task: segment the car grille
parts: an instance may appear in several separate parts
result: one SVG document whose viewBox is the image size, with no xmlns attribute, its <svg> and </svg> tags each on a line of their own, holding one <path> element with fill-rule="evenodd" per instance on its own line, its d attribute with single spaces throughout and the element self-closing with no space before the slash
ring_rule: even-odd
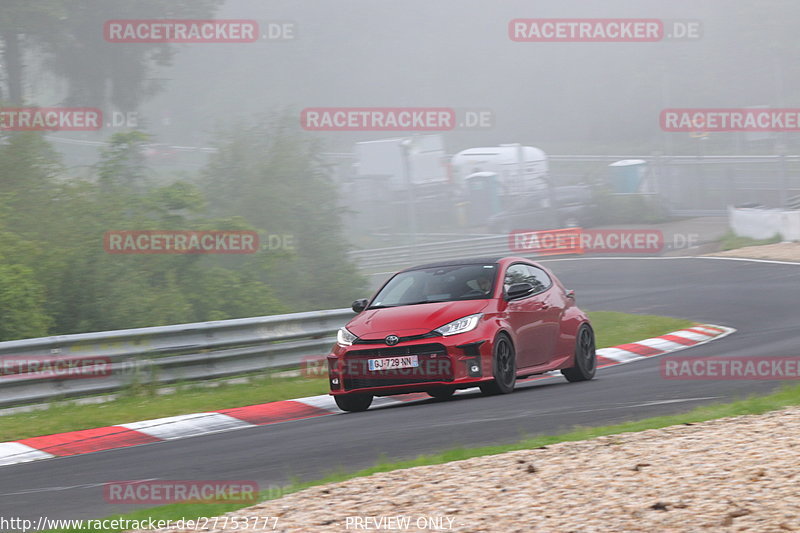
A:
<svg viewBox="0 0 800 533">
<path fill-rule="evenodd" d="M 440 344 L 424 344 L 420 345 L 360 350 L 355 350 L 347 353 L 345 360 L 345 370 L 343 378 L 344 385 L 346 390 L 352 390 L 371 387 L 417 384 L 435 381 L 453 381 L 452 363 L 447 355 L 446 348 Z M 418 357 L 419 367 L 413 368 L 378 371 L 368 371 L 367 360 L 386 357 L 395 357 L 413 355 Z"/>
<path fill-rule="evenodd" d="M 431 338 L 437 337 L 441 337 L 441 334 L 430 332 L 425 334 L 409 336 L 398 337 L 398 342 L 400 343 Z M 385 338 L 375 339 L 367 339 L 357 338 L 353 343 L 354 345 L 369 344 L 385 344 Z"/>
</svg>

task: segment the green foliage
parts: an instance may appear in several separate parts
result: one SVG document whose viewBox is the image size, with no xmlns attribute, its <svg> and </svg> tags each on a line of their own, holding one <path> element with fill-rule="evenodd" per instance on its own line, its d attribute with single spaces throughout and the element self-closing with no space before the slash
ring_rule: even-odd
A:
<svg viewBox="0 0 800 533">
<path fill-rule="evenodd" d="M 16 264 L 0 264 L 0 340 L 7 340 L 41 336 L 46 335 L 51 320 L 46 312 L 43 289 L 34 277 L 33 272 L 27 267 Z"/>
<path fill-rule="evenodd" d="M 130 187 L 141 181 L 146 175 L 145 162 L 142 149 L 150 136 L 139 131 L 133 131 L 125 133 L 116 133 L 111 137 L 110 146 L 102 150 L 101 161 L 98 166 L 97 171 L 100 182 L 108 186 L 118 185 Z"/>
<path fill-rule="evenodd" d="M 63 167 L 49 145 L 39 134 L 10 134 L 0 146 L 0 306 L 0 340 L 51 334 L 63 334 L 247 317 L 340 306 L 361 294 L 362 280 L 347 259 L 336 203 L 335 189 L 316 164 L 316 146 L 278 122 L 224 135 L 218 156 L 213 158 L 199 185 L 191 182 L 192 176 L 170 182 L 153 178 L 141 154 L 148 135 L 137 131 L 114 134 L 89 177 L 75 178 Z M 243 255 L 163 254 L 109 254 L 103 248 L 104 233 L 115 230 L 247 230 L 293 237 L 294 249 L 265 250 Z"/>
<path fill-rule="evenodd" d="M 594 195 L 596 206 L 595 223 L 599 225 L 616 224 L 627 224 L 642 223 L 649 224 L 663 222 L 669 220 L 668 210 L 659 196 L 648 196 L 637 194 L 613 194 L 603 190 L 596 190 Z"/>
<path fill-rule="evenodd" d="M 588 313 L 591 323 L 596 335 L 597 348 L 605 348 L 630 342 L 634 339 L 639 340 L 654 337 L 693 326 L 693 322 L 682 319 L 661 316 L 632 314 L 609 311 L 592 311 Z"/>
<path fill-rule="evenodd" d="M 214 214 L 227 217 L 238 214 L 254 226 L 275 234 L 292 236 L 294 248 L 277 255 L 271 269 L 262 271 L 260 279 L 275 288 L 275 294 L 283 301 L 291 301 L 294 308 L 306 310 L 340 306 L 362 295 L 364 282 L 347 258 L 349 244 L 344 237 L 335 184 L 324 174 L 318 155 L 319 147 L 299 131 L 288 115 L 265 117 L 258 125 L 239 124 L 219 135 L 218 153 L 213 157 L 203 176 L 203 186 Z"/>
<path fill-rule="evenodd" d="M 330 391 L 327 376 L 311 377 L 278 377 L 271 373 L 249 375 L 246 383 L 227 383 L 220 381 L 171 384 L 175 391 L 166 395 L 163 391 L 164 386 L 153 381 L 158 372 L 152 367 L 142 369 L 112 401 L 94 404 L 80 404 L 72 400 L 50 403 L 46 409 L 2 415 L 0 427 L 0 442 L 12 441 L 35 436 L 108 426 L 150 419 L 222 409 L 325 394 Z"/>
<path fill-rule="evenodd" d="M 756 246 L 779 243 L 782 240 L 779 234 L 774 235 L 772 238 L 759 240 L 746 237 L 739 236 L 730 231 L 720 239 L 720 247 L 723 251 L 736 249 L 751 246 Z"/>
<path fill-rule="evenodd" d="M 239 272 L 219 267 L 214 267 L 205 271 L 201 275 L 187 284 L 189 300 L 195 310 L 193 320 L 198 321 L 220 320 L 232 317 L 240 317 L 257 316 L 286 311 L 286 307 L 282 305 L 274 295 L 272 288 L 266 284 L 255 279 L 250 278 L 247 273 Z M 235 299 L 230 297 L 236 295 Z"/>
</svg>

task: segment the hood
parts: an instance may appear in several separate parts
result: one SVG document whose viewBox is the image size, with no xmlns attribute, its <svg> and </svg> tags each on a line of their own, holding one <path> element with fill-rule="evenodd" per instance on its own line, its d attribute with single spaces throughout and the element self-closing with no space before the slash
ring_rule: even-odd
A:
<svg viewBox="0 0 800 533">
<path fill-rule="evenodd" d="M 364 311 L 350 321 L 346 326 L 349 331 L 360 338 L 369 339 L 381 339 L 387 335 L 392 334 L 400 336 L 408 336 L 424 334 L 455 320 L 480 312 L 488 305 L 489 299 L 445 302 L 438 302 L 370 310 Z"/>
</svg>

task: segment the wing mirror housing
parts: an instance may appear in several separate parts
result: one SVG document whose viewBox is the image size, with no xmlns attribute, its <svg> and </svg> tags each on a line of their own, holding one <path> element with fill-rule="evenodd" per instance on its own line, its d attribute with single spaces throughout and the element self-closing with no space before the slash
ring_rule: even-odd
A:
<svg viewBox="0 0 800 533">
<path fill-rule="evenodd" d="M 534 287 L 531 283 L 524 282 L 512 284 L 506 291 L 505 296 L 505 300 L 511 300 L 521 298 L 530 295 L 535 291 Z"/>
<path fill-rule="evenodd" d="M 357 299 L 359 300 L 355 300 L 352 304 L 352 309 L 355 313 L 359 313 L 361 312 L 367 307 L 368 303 L 368 299 Z"/>
</svg>

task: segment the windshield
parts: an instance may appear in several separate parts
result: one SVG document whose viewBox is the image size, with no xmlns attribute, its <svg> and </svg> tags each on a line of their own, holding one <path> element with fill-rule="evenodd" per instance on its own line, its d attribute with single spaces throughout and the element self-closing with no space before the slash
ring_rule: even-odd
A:
<svg viewBox="0 0 800 533">
<path fill-rule="evenodd" d="M 420 269 L 402 272 L 393 277 L 378 294 L 370 307 L 371 309 L 447 301 L 483 299 L 490 298 L 493 292 L 497 269 L 496 265 L 475 264 L 477 265 L 460 265 Z"/>
</svg>

